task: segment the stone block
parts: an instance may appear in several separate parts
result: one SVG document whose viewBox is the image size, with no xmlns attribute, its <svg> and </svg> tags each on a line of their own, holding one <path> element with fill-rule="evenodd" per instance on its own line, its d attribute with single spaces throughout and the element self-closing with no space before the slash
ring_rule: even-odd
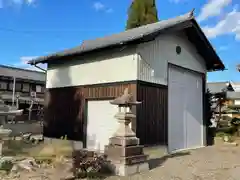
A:
<svg viewBox="0 0 240 180">
<path fill-rule="evenodd" d="M 139 164 L 130 165 L 118 164 L 114 164 L 112 167 L 115 174 L 119 176 L 126 176 L 135 175 L 133 174 L 144 172 L 149 170 L 149 166 L 148 163 L 143 163 Z"/>
<path fill-rule="evenodd" d="M 130 156 L 139 155 L 143 154 L 143 146 L 138 146 L 140 145 L 134 146 L 130 146 L 126 147 L 120 146 L 113 146 L 111 145 L 105 148 L 105 152 L 108 156 L 113 158 L 116 157 L 126 157 Z"/>
<path fill-rule="evenodd" d="M 128 165 L 139 164 L 145 162 L 146 162 L 148 156 L 143 154 L 139 155 L 126 157 L 118 157 L 114 158 L 108 157 L 110 161 L 114 163 L 115 164 L 123 164 Z"/>
<path fill-rule="evenodd" d="M 116 175 L 123 176 L 133 175 L 134 174 L 138 172 L 138 165 L 134 165 L 130 166 L 126 165 L 120 165 L 116 167 Z"/>
<path fill-rule="evenodd" d="M 149 170 L 149 163 L 145 162 L 146 163 L 138 164 L 138 172 L 141 173 L 139 172 L 144 172 Z"/>
<path fill-rule="evenodd" d="M 124 146 L 124 147 L 128 146 L 132 146 L 139 145 L 139 138 L 133 137 L 113 137 L 109 139 L 109 144 L 112 145 Z"/>
<path fill-rule="evenodd" d="M 141 154 L 143 155 L 130 156 L 122 159 L 121 162 L 122 163 L 128 165 L 134 164 L 138 164 L 141 163 L 146 162 L 146 161 L 148 157 L 147 155 Z"/>
</svg>

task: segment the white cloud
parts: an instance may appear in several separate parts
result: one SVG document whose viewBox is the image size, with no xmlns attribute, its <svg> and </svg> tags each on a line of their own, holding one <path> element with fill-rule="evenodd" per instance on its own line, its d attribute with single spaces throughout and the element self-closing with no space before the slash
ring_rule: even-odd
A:
<svg viewBox="0 0 240 180">
<path fill-rule="evenodd" d="M 31 5 L 35 3 L 37 1 L 35 0 L 9 0 L 7 1 L 12 1 L 12 3 L 17 4 L 26 4 Z"/>
<path fill-rule="evenodd" d="M 107 13 L 109 13 L 113 12 L 113 9 L 108 7 L 104 4 L 100 2 L 96 2 L 93 4 L 93 8 L 97 11 L 103 11 Z"/>
<path fill-rule="evenodd" d="M 9 6 L 16 6 L 21 7 L 23 5 L 33 6 L 35 5 L 37 0 L 0 0 L 0 8 L 1 8 Z"/>
<path fill-rule="evenodd" d="M 3 8 L 3 0 L 0 0 L 0 9 Z"/>
<path fill-rule="evenodd" d="M 94 9 L 97 11 L 104 10 L 105 9 L 105 5 L 100 2 L 95 2 L 93 5 Z"/>
<path fill-rule="evenodd" d="M 20 57 L 20 62 L 14 63 L 13 66 L 25 69 L 33 70 L 38 71 L 43 71 L 35 67 L 28 64 L 26 63 L 29 61 L 37 57 L 38 56 L 22 56 L 24 57 Z M 44 69 L 46 69 L 46 64 L 41 64 L 38 66 Z"/>
<path fill-rule="evenodd" d="M 220 15 L 223 11 L 224 8 L 229 5 L 232 1 L 233 0 L 210 0 L 208 3 L 203 6 L 198 17 L 197 18 L 198 21 L 200 22 L 205 20 L 209 18 L 210 17 L 216 16 Z"/>
<path fill-rule="evenodd" d="M 26 0 L 26 3 L 30 5 L 35 3 L 37 1 L 35 0 Z"/>
<path fill-rule="evenodd" d="M 219 49 L 219 51 L 225 51 L 230 47 L 226 46 L 220 46 Z"/>
<path fill-rule="evenodd" d="M 12 3 L 17 4 L 23 4 L 25 2 L 22 0 L 10 0 Z"/>
<path fill-rule="evenodd" d="M 22 67 L 25 69 L 37 71 L 41 72 L 45 72 L 44 71 L 36 67 L 29 65 L 26 66 L 26 67 Z M 46 65 L 41 65 L 37 66 L 39 67 L 46 70 L 46 68 L 47 70 Z M 29 67 L 27 67 L 27 66 L 28 66 Z"/>
<path fill-rule="evenodd" d="M 171 3 L 176 3 L 177 4 L 181 2 L 181 0 L 170 0 Z"/>
<path fill-rule="evenodd" d="M 105 11 L 108 13 L 112 13 L 113 11 L 113 9 L 111 8 L 109 8 Z"/>
<path fill-rule="evenodd" d="M 27 64 L 27 62 L 33 59 L 37 58 L 37 56 L 22 56 L 24 57 L 20 57 L 20 60 L 22 64 Z"/>
<path fill-rule="evenodd" d="M 238 11 L 235 7 L 234 10 L 230 12 L 220 21 L 214 26 L 207 26 L 203 27 L 203 31 L 205 32 L 206 36 L 210 38 L 214 38 L 218 36 L 229 34 L 231 34 L 235 36 L 236 40 L 240 40 L 240 11 Z"/>
</svg>

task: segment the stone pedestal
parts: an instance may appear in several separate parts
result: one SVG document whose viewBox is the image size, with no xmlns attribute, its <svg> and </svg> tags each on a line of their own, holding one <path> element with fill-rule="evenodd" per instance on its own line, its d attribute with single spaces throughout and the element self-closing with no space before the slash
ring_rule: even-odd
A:
<svg viewBox="0 0 240 180">
<path fill-rule="evenodd" d="M 105 146 L 105 153 L 110 161 L 111 161 L 112 166 L 112 170 L 114 171 L 116 175 L 123 176 L 131 175 L 137 173 L 144 171 L 149 170 L 149 166 L 147 162 L 146 163 L 147 157 L 148 156 L 143 153 L 143 146 L 139 145 L 139 140 L 129 126 L 130 121 L 131 122 L 132 118 L 135 118 L 135 116 L 131 111 L 129 112 L 120 112 L 120 109 L 118 113 L 115 117 L 118 119 L 119 125 L 119 127 L 117 131 L 114 135 L 114 136 L 109 139 L 109 145 Z"/>
</svg>

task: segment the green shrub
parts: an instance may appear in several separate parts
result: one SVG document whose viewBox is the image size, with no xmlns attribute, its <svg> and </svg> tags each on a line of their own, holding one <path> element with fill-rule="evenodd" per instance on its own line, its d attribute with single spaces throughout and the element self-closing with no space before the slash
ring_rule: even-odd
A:
<svg viewBox="0 0 240 180">
<path fill-rule="evenodd" d="M 211 119 L 213 115 L 212 104 L 213 104 L 212 101 L 212 94 L 208 88 L 206 93 L 205 94 L 205 98 L 206 102 L 205 111 L 206 125 L 208 128 L 211 124 L 212 126 Z"/>
<path fill-rule="evenodd" d="M 217 134 L 219 135 L 223 134 L 234 135 L 236 132 L 236 127 L 232 126 L 228 127 L 226 127 L 218 128 L 218 130 Z"/>
<path fill-rule="evenodd" d="M 8 172 L 10 172 L 13 166 L 14 165 L 12 161 L 8 160 L 10 161 L 4 161 L 0 163 L 0 170 Z"/>
<path fill-rule="evenodd" d="M 76 178 L 97 178 L 101 177 L 103 173 L 111 173 L 111 171 L 109 168 L 109 161 L 108 161 L 106 156 L 104 155 L 100 155 L 94 152 L 87 151 L 85 150 L 80 150 L 82 151 L 77 151 L 73 152 L 74 168 L 74 173 Z"/>
<path fill-rule="evenodd" d="M 231 125 L 233 126 L 237 126 L 237 128 L 240 124 L 240 119 L 235 117 L 235 119 L 234 117 L 231 121 Z"/>
</svg>

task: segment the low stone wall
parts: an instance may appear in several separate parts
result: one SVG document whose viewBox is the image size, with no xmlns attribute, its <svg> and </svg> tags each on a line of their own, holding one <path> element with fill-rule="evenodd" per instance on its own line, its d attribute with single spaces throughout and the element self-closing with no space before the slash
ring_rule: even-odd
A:
<svg viewBox="0 0 240 180">
<path fill-rule="evenodd" d="M 23 122 L 25 123 L 10 124 L 6 124 L 5 123 L 4 128 L 10 129 L 12 130 L 12 134 L 11 132 L 10 136 L 18 136 L 22 133 L 20 132 L 25 133 L 42 134 L 43 132 L 43 128 L 39 122 Z"/>
<path fill-rule="evenodd" d="M 60 145 L 60 147 L 63 142 L 66 143 L 66 142 L 70 145 L 71 145 L 74 150 L 82 150 L 83 148 L 83 143 L 79 141 L 65 140 L 64 141 L 60 139 L 59 139 L 44 137 L 44 143 L 47 144 L 51 144 Z"/>
</svg>

